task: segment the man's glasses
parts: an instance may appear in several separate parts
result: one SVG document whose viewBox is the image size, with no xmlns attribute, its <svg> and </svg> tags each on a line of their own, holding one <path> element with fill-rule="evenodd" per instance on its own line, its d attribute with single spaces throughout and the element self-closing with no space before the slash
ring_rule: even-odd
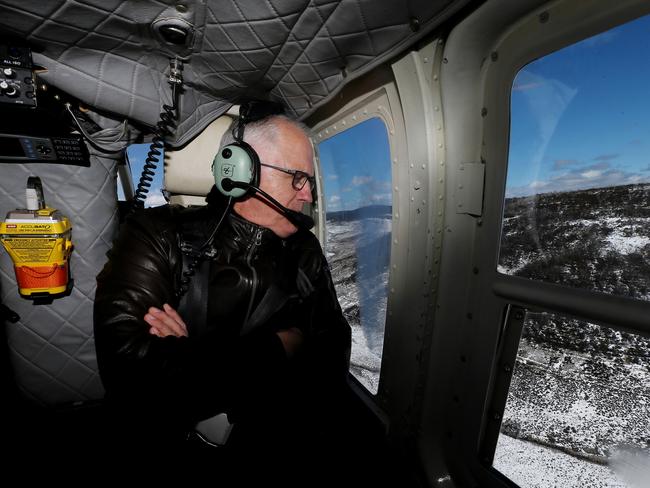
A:
<svg viewBox="0 0 650 488">
<path fill-rule="evenodd" d="M 315 177 L 308 174 L 302 171 L 289 169 L 284 168 L 264 163 L 260 163 L 260 165 L 274 169 L 285 173 L 293 176 L 292 182 L 292 186 L 294 190 L 298 191 L 302 190 L 305 185 L 307 181 L 309 181 L 312 191 L 315 187 Z"/>
</svg>

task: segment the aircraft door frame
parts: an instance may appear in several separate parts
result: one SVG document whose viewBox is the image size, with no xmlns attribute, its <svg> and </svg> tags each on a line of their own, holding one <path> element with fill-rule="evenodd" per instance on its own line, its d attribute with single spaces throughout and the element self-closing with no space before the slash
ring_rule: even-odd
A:
<svg viewBox="0 0 650 488">
<path fill-rule="evenodd" d="M 362 80 L 363 88 L 359 89 L 357 84 L 353 84 L 350 91 L 354 93 L 350 101 L 341 106 L 334 106 L 334 112 L 317 121 L 312 129 L 319 182 L 319 223 L 318 234 L 321 242 L 325 242 L 325 207 L 324 202 L 328 196 L 324 192 L 323 172 L 317 145 L 372 118 L 379 118 L 386 127 L 390 147 L 392 210 L 391 237 L 387 312 L 385 322 L 384 342 L 380 376 L 377 394 L 373 395 L 354 379 L 352 385 L 362 399 L 385 424 L 390 423 L 385 413 L 387 409 L 390 394 L 383 377 L 385 366 L 390 360 L 386 352 L 386 344 L 392 340 L 394 326 L 392 310 L 394 298 L 394 291 L 397 287 L 395 272 L 399 267 L 397 255 L 400 243 L 397 237 L 400 231 L 400 210 L 404 204 L 397 189 L 403 177 L 399 170 L 400 166 L 399 162 L 405 160 L 403 142 L 403 125 L 395 88 L 392 83 L 386 81 L 380 72 L 379 76 L 369 75 L 370 82 L 366 79 Z"/>
<path fill-rule="evenodd" d="M 451 374 L 451 387 L 440 389 L 431 376 L 424 411 L 444 414 L 425 416 L 423 426 L 424 437 L 434 439 L 444 437 L 442 441 L 455 481 L 459 484 L 502 487 L 514 485 L 492 468 L 488 444 L 494 445 L 494 424 L 503 412 L 497 411 L 505 405 L 503 390 L 509 380 L 502 369 L 514 360 L 526 310 L 543 310 L 584 318 L 618 329 L 648 333 L 647 317 L 650 305 L 583 289 L 575 289 L 497 273 L 509 145 L 510 99 L 513 78 L 522 66 L 535 59 L 650 11 L 647 1 L 629 0 L 613 4 L 605 0 L 547 2 L 531 0 L 519 2 L 488 2 L 451 32 L 446 44 L 442 74 L 449 171 L 458 172 L 466 162 L 485 164 L 485 185 L 482 194 L 483 207 L 480 215 L 464 215 L 456 211 L 460 193 L 456 190 L 447 200 L 440 292 L 436 320 L 445 324 L 444 342 L 433 347 L 433 354 L 448 355 L 448 362 L 440 361 Z M 425 446 L 422 454 L 430 479 L 440 479 L 432 449 Z"/>
</svg>

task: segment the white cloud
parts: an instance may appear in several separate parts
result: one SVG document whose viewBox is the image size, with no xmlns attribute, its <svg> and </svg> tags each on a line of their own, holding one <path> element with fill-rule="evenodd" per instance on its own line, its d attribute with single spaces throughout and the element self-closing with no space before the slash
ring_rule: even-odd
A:
<svg viewBox="0 0 650 488">
<path fill-rule="evenodd" d="M 386 193 L 382 194 L 376 194 L 371 197 L 371 201 L 375 204 L 390 205 L 392 200 L 391 196 L 392 197 L 391 193 Z"/>
<path fill-rule="evenodd" d="M 531 188 L 537 189 L 542 188 L 546 186 L 548 186 L 549 182 L 548 181 L 544 181 L 536 180 L 534 181 L 532 181 L 528 186 Z"/>
<path fill-rule="evenodd" d="M 328 204 L 335 204 L 339 203 L 341 199 L 340 196 L 336 195 L 332 195 L 328 200 Z"/>
<path fill-rule="evenodd" d="M 598 177 L 602 175 L 602 171 L 594 170 L 590 170 L 579 174 L 586 179 L 593 179 Z"/>
<path fill-rule="evenodd" d="M 355 186 L 359 186 L 368 184 L 374 180 L 371 176 L 354 176 L 352 180 L 352 184 Z"/>
<path fill-rule="evenodd" d="M 536 180 L 526 185 L 515 187 L 511 187 L 507 189 L 507 197 L 513 197 L 552 192 L 560 192 L 581 190 L 593 188 L 599 188 L 647 182 L 649 177 L 640 173 L 627 171 L 623 169 L 613 168 L 603 168 L 603 164 L 599 163 L 585 168 L 575 168 L 570 171 L 554 176 L 546 180 Z"/>
<path fill-rule="evenodd" d="M 160 192 L 160 188 L 152 188 L 149 193 L 145 201 L 145 207 L 153 207 L 163 205 L 167 203 L 167 202 L 163 196 Z"/>
<path fill-rule="evenodd" d="M 327 201 L 326 207 L 326 211 L 336 211 L 341 209 L 341 200 L 340 196 L 336 195 L 332 195 L 334 196 L 329 197 Z"/>
</svg>

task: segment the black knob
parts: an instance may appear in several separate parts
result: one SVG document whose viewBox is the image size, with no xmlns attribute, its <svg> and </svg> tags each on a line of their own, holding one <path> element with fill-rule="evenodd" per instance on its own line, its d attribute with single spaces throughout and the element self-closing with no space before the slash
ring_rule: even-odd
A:
<svg viewBox="0 0 650 488">
<path fill-rule="evenodd" d="M 18 97 L 20 93 L 18 89 L 13 85 L 8 85 L 7 88 L 2 88 L 2 92 L 7 96 L 13 98 L 14 98 Z"/>
</svg>

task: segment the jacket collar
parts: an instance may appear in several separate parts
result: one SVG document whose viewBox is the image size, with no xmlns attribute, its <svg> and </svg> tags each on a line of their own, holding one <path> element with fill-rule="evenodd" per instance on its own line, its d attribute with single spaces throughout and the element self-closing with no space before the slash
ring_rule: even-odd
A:
<svg viewBox="0 0 650 488">
<path fill-rule="evenodd" d="M 254 243 L 258 245 L 264 244 L 271 248 L 284 245 L 284 240 L 278 236 L 268 228 L 253 223 L 238 215 L 235 211 L 231 209 L 226 217 L 225 228 L 220 233 L 223 237 L 227 237 L 233 241 L 240 243 L 240 246 L 248 247 Z M 211 209 L 211 214 L 221 216 L 227 204 L 227 198 L 220 193 L 214 185 L 206 198 L 208 205 Z"/>
<path fill-rule="evenodd" d="M 232 229 L 234 237 L 239 240 L 245 243 L 256 243 L 257 245 L 268 244 L 281 245 L 283 240 L 268 228 L 253 223 L 240 216 L 232 209 L 227 217 L 230 229 Z"/>
</svg>

